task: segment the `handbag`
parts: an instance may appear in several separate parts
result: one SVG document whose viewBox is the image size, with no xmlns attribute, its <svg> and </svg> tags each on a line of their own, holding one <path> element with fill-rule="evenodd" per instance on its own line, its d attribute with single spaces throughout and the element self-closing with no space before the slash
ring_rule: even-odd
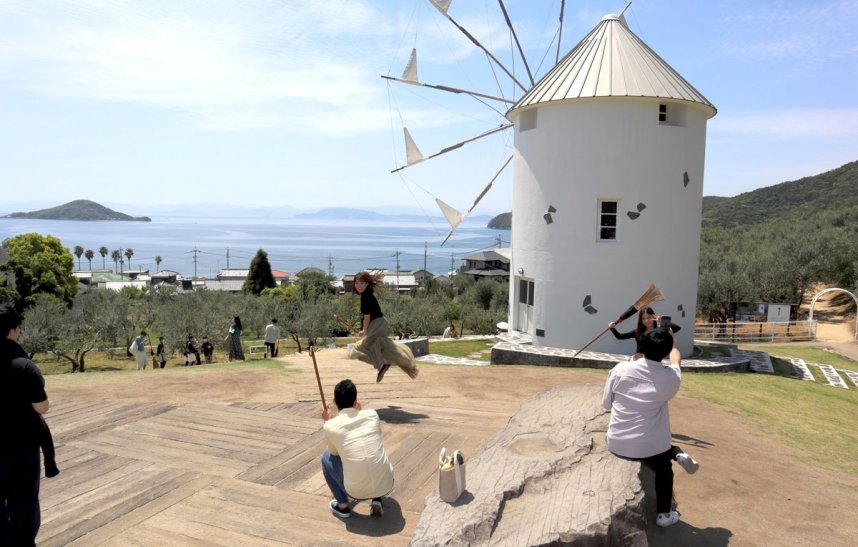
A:
<svg viewBox="0 0 858 547">
<path fill-rule="evenodd" d="M 441 500 L 450 503 L 457 501 L 466 488 L 466 479 L 464 458 L 461 452 L 456 449 L 450 457 L 446 453 L 446 448 L 441 448 L 439 459 L 439 496 Z"/>
</svg>

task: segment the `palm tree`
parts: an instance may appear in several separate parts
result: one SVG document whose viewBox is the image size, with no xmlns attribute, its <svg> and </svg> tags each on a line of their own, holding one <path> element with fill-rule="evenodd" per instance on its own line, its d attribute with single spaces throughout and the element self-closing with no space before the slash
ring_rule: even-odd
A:
<svg viewBox="0 0 858 547">
<path fill-rule="evenodd" d="M 113 250 L 111 253 L 111 257 L 115 264 L 115 268 L 114 272 L 117 273 L 118 267 L 119 269 L 118 264 L 122 257 L 122 255 L 119 250 Z"/>
<path fill-rule="evenodd" d="M 154 260 L 156 263 L 156 268 L 159 272 L 160 270 L 160 264 L 162 261 L 162 257 L 160 256 L 156 256 Z"/>
<path fill-rule="evenodd" d="M 134 250 L 131 248 L 129 248 L 125 250 L 124 255 L 128 258 L 129 266 L 129 271 L 131 267 L 131 258 L 134 254 Z"/>
<path fill-rule="evenodd" d="M 103 260 L 103 269 L 106 269 L 105 262 L 105 258 L 109 253 L 108 247 L 102 246 L 99 249 L 99 254 L 102 256 Z"/>
<path fill-rule="evenodd" d="M 74 247 L 74 254 L 78 259 L 78 268 L 80 271 L 80 259 L 81 257 L 84 253 L 84 249 L 82 246 L 78 245 Z"/>
<path fill-rule="evenodd" d="M 89 265 L 89 269 L 91 272 L 92 268 L 91 262 L 94 257 L 94 251 L 90 249 L 85 251 L 84 256 L 88 259 Z"/>
</svg>

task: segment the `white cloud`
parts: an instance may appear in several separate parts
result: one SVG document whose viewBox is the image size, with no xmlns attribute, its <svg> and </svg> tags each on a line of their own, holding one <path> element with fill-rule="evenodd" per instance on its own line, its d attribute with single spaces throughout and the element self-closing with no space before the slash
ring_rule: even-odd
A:
<svg viewBox="0 0 858 547">
<path fill-rule="evenodd" d="M 744 58 L 796 60 L 813 58 L 832 59 L 847 57 L 855 57 L 858 52 L 854 45 L 854 28 L 858 15 L 858 0 L 840 0 L 842 1 L 805 3 L 778 8 L 768 2 L 764 7 L 752 8 L 724 18 L 724 27 L 731 29 L 730 35 L 721 43 L 722 50 L 728 55 Z"/>
<path fill-rule="evenodd" d="M 373 65 L 386 56 L 387 33 L 391 31 L 370 3 L 340 0 L 289 2 L 290 3 L 90 2 L 63 3 L 45 7 L 37 3 L 13 2 L 0 7 L 0 67 L 11 85 L 55 97 L 137 104 L 178 112 L 192 126 L 200 129 L 239 130 L 273 126 L 305 119 L 328 118 L 333 111 L 344 127 L 371 130 L 387 127 L 386 102 Z M 320 130 L 329 124 L 302 123 L 296 129 Z"/>
<path fill-rule="evenodd" d="M 851 138 L 858 137 L 858 108 L 795 108 L 781 111 L 753 113 L 734 116 L 718 116 L 711 121 L 711 128 L 716 140 L 726 135 L 779 138 L 784 139 L 815 138 Z"/>
</svg>

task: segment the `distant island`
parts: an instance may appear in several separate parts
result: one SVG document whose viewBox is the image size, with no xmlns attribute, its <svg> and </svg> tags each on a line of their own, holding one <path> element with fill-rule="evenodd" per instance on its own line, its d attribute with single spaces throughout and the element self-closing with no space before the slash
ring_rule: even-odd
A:
<svg viewBox="0 0 858 547">
<path fill-rule="evenodd" d="M 100 221 L 135 221 L 152 222 L 148 216 L 134 217 L 108 208 L 89 200 L 76 200 L 60 206 L 28 212 L 17 212 L 4 216 L 3 218 L 30 219 L 57 220 Z"/>
<path fill-rule="evenodd" d="M 487 228 L 494 229 L 502 229 L 507 230 L 511 229 L 511 220 L 512 212 L 506 212 L 495 216 L 487 223 Z"/>
</svg>

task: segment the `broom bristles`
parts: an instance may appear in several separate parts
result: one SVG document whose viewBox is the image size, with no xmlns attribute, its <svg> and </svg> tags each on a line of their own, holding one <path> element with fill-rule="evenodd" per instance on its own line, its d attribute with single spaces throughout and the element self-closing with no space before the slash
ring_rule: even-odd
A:
<svg viewBox="0 0 858 547">
<path fill-rule="evenodd" d="M 664 297 L 662 293 L 655 285 L 651 283 L 644 293 L 637 300 L 633 306 L 639 311 L 644 308 L 647 307 L 656 302 L 662 301 Z"/>
</svg>

